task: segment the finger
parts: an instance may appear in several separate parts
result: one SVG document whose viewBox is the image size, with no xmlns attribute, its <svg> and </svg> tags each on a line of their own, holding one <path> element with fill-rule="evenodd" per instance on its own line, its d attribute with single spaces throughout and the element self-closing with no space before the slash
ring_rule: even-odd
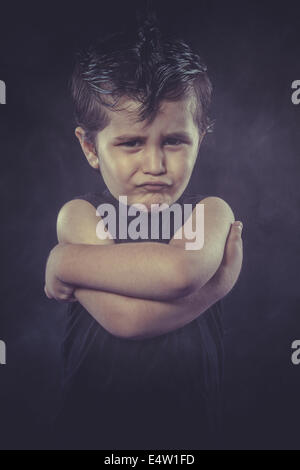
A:
<svg viewBox="0 0 300 470">
<path fill-rule="evenodd" d="M 74 302 L 78 301 L 76 297 L 73 296 L 75 295 L 69 295 L 68 299 L 66 300 L 69 302 Z"/>
<path fill-rule="evenodd" d="M 74 302 L 78 300 L 72 295 L 71 296 L 69 292 L 68 294 L 66 293 L 62 293 L 58 296 L 57 300 L 63 302 Z"/>
<path fill-rule="evenodd" d="M 243 223 L 240 221 L 236 221 L 232 224 L 237 227 L 242 231 L 243 227 Z"/>
<path fill-rule="evenodd" d="M 232 224 L 231 225 L 230 238 L 236 240 L 240 240 L 241 238 L 243 227 L 243 225 L 241 221 L 236 221 Z"/>
<path fill-rule="evenodd" d="M 223 266 L 232 266 L 232 263 L 239 263 L 242 261 L 243 253 L 243 241 L 241 235 L 242 231 L 240 227 L 242 222 L 237 221 L 233 223 L 232 222 L 226 243 L 222 263 Z"/>
</svg>

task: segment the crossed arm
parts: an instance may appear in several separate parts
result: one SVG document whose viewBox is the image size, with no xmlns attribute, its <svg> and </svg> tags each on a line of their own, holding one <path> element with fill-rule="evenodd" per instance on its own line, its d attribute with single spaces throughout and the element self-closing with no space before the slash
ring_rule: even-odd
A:
<svg viewBox="0 0 300 470">
<path fill-rule="evenodd" d="M 229 283 L 229 279 L 221 284 L 219 276 L 215 275 L 205 286 L 183 297 L 180 297 L 174 300 L 165 301 L 149 300 L 129 297 L 111 293 L 80 288 L 76 289 L 75 296 L 79 301 L 94 317 L 105 329 L 114 335 L 133 340 L 154 337 L 182 327 L 192 321 L 228 293 L 232 287 Z"/>
<path fill-rule="evenodd" d="M 132 339 L 156 336 L 183 326 L 191 321 L 230 291 L 237 279 L 241 266 L 241 249 L 236 259 L 235 276 L 229 269 L 228 259 L 224 261 L 226 237 L 219 249 L 215 250 L 215 264 L 208 266 L 207 272 L 194 269 L 197 265 L 194 261 L 197 255 L 187 258 L 194 270 L 187 270 L 187 262 L 182 245 L 185 240 L 171 240 L 169 245 L 153 243 L 115 245 L 112 240 L 107 240 L 105 245 L 95 235 L 95 225 L 99 220 L 95 215 L 95 208 L 85 201 L 71 201 L 59 214 L 57 227 L 58 237 L 61 244 L 55 247 L 55 256 L 49 257 L 46 272 L 46 282 L 47 290 L 51 282 L 47 284 L 47 272 L 55 271 L 55 275 L 61 284 L 61 292 L 75 285 L 74 296 L 102 326 L 115 335 Z M 211 242 L 215 242 L 213 235 L 206 233 Z M 203 255 L 202 263 L 208 258 Z"/>
</svg>

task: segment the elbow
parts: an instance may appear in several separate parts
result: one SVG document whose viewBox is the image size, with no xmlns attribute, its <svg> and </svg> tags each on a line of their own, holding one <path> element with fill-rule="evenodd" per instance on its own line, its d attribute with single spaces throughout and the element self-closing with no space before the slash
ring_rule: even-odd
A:
<svg viewBox="0 0 300 470">
<path fill-rule="evenodd" d="M 124 327 L 124 325 L 120 325 L 116 322 L 110 323 L 99 322 L 104 329 L 111 335 L 117 338 L 125 340 L 133 339 L 136 335 L 136 333 L 134 329 L 128 327 Z"/>
<path fill-rule="evenodd" d="M 117 330 L 113 329 L 113 331 L 109 330 L 107 330 L 110 334 L 117 338 L 124 340 L 130 340 L 135 339 L 135 337 L 134 332 L 130 332 L 121 330 Z"/>
<path fill-rule="evenodd" d="M 109 318 L 105 318 L 105 320 L 102 320 L 101 324 L 105 329 L 109 333 L 113 336 L 123 340 L 129 340 L 133 339 L 139 335 L 138 326 L 136 322 L 134 321 L 136 317 L 134 311 L 130 310 L 130 314 L 128 314 L 128 309 L 126 315 L 124 315 L 120 312 L 114 312 L 114 314 L 109 316 Z"/>
<path fill-rule="evenodd" d="M 188 256 L 186 251 L 182 250 L 176 261 L 173 271 L 172 277 L 173 281 L 173 298 L 178 298 L 186 296 L 192 293 L 197 289 L 201 288 L 201 283 L 203 283 L 203 279 L 199 279 L 199 269 L 197 269 L 197 266 L 193 257 Z"/>
<path fill-rule="evenodd" d="M 200 261 L 198 256 L 194 256 L 193 252 L 183 251 L 181 260 L 179 265 L 177 269 L 178 273 L 177 280 L 177 288 L 178 296 L 185 296 L 190 294 L 202 288 L 212 277 L 218 269 L 218 263 L 211 263 L 212 256 L 209 260 L 204 257 Z"/>
<path fill-rule="evenodd" d="M 139 326 L 126 327 L 126 328 L 118 326 L 119 327 L 110 328 L 109 333 L 118 338 L 124 340 L 137 341 L 147 339 L 152 337 L 156 335 L 150 331 L 146 331 L 142 328 L 137 327 Z"/>
<path fill-rule="evenodd" d="M 122 321 L 117 321 L 115 318 L 114 321 L 110 321 L 102 322 L 101 324 L 106 331 L 113 336 L 119 338 L 119 339 L 128 340 L 134 338 L 136 335 L 136 331 L 131 324 L 131 322 L 129 322 L 129 324 Z"/>
</svg>

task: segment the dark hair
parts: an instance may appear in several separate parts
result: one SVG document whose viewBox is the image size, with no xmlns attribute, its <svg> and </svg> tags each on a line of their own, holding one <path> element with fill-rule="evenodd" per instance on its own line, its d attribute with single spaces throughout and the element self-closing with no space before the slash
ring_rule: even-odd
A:
<svg viewBox="0 0 300 470">
<path fill-rule="evenodd" d="M 118 102 L 121 97 L 125 96 L 140 103 L 138 110 L 138 121 L 146 120 L 150 124 L 157 114 L 162 99 L 173 101 L 178 100 L 194 92 L 196 100 L 196 106 L 194 112 L 194 121 L 201 132 L 210 131 L 212 126 L 208 114 L 211 99 L 212 85 L 206 72 L 207 68 L 202 62 L 199 56 L 180 38 L 163 37 L 159 29 L 155 13 L 147 11 L 146 19 L 139 17 L 139 24 L 136 31 L 129 30 L 112 34 L 97 40 L 91 45 L 77 54 L 77 59 L 71 81 L 71 89 L 75 107 L 75 117 L 77 124 L 84 129 L 86 139 L 95 145 L 95 135 L 109 124 L 109 118 L 104 109 L 119 110 Z"/>
</svg>

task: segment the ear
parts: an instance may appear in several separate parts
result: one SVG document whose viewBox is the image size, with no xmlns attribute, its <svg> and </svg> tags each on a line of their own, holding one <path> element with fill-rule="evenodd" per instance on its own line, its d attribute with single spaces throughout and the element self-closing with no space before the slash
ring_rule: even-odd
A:
<svg viewBox="0 0 300 470">
<path fill-rule="evenodd" d="M 199 138 L 197 151 L 197 155 L 198 155 L 200 148 L 201 145 L 204 138 L 206 134 L 206 131 L 202 131 L 204 132 L 199 132 Z"/>
<path fill-rule="evenodd" d="M 99 162 L 95 147 L 92 143 L 87 140 L 85 136 L 85 132 L 83 128 L 79 127 L 78 126 L 75 130 L 75 134 L 79 141 L 82 149 L 88 162 L 94 169 L 98 169 L 99 167 Z"/>
<path fill-rule="evenodd" d="M 199 137 L 199 148 L 207 132 L 206 130 L 202 132 Z"/>
</svg>

